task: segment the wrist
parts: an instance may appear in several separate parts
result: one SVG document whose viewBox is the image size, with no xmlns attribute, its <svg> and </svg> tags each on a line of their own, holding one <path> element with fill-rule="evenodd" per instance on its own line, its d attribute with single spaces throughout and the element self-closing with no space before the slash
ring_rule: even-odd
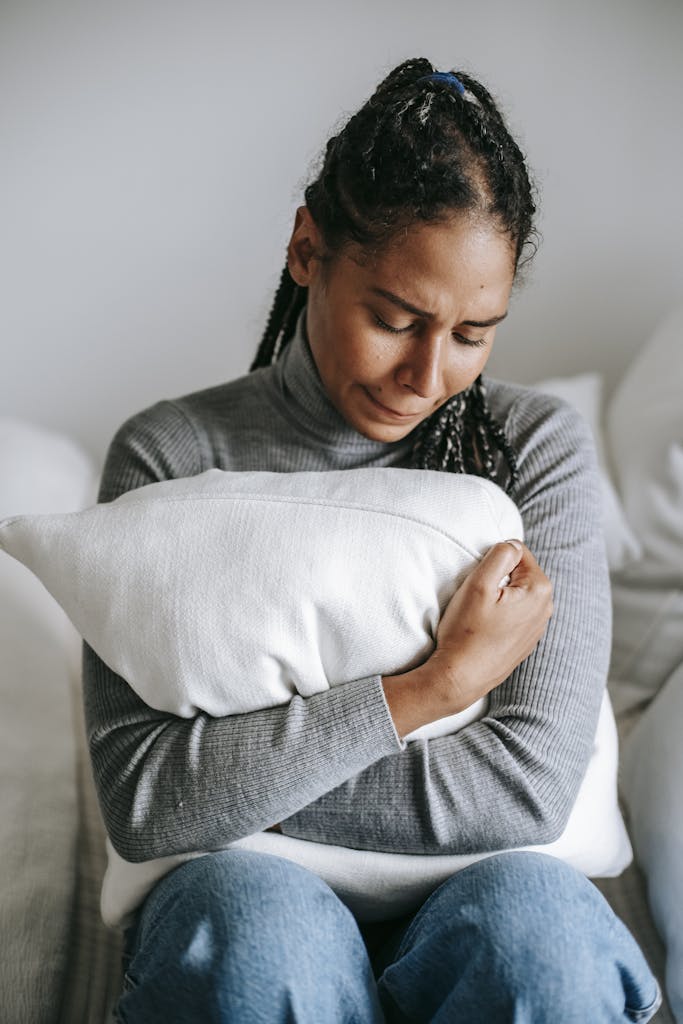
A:
<svg viewBox="0 0 683 1024">
<path fill-rule="evenodd" d="M 462 710 L 467 706 L 467 702 L 462 703 L 457 699 L 461 689 L 457 684 L 456 658 L 451 652 L 447 655 L 437 650 L 421 665 L 402 674 L 381 677 L 385 698 L 397 732 L 401 739 L 422 726 Z"/>
</svg>

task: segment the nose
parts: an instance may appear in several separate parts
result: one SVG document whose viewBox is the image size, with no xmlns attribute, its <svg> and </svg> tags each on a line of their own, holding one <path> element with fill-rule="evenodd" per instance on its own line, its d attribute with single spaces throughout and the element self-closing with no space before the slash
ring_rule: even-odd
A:
<svg viewBox="0 0 683 1024">
<path fill-rule="evenodd" d="M 444 347 L 443 338 L 435 332 L 429 334 L 425 333 L 415 338 L 410 351 L 404 358 L 397 370 L 395 377 L 400 386 L 411 390 L 421 398 L 431 398 L 438 394 L 440 390 L 443 368 Z"/>
</svg>

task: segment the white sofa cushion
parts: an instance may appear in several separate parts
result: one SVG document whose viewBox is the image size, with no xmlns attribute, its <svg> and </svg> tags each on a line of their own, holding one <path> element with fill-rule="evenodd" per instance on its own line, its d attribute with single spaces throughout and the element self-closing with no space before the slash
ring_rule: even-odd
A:
<svg viewBox="0 0 683 1024">
<path fill-rule="evenodd" d="M 643 559 L 626 574 L 629 581 L 683 588 L 683 305 L 665 319 L 641 348 L 617 388 L 606 410 L 606 431 L 626 514 L 643 547 Z"/>
<path fill-rule="evenodd" d="M 613 579 L 614 634 L 609 686 L 619 713 L 648 703 L 683 657 L 683 450 L 683 399 L 680 392 L 683 379 L 683 305 L 669 315 L 641 347 L 616 390 L 606 410 L 606 433 L 626 514 L 642 545 L 642 558 L 624 567 Z"/>
</svg>

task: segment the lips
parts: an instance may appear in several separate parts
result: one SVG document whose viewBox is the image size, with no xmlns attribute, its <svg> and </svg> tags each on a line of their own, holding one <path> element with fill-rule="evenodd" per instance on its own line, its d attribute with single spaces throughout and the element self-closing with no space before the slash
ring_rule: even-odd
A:
<svg viewBox="0 0 683 1024">
<path fill-rule="evenodd" d="M 398 411 L 386 406 L 375 398 L 368 389 L 364 389 L 371 402 L 381 411 L 387 415 L 400 420 L 408 420 L 422 417 L 427 414 L 422 411 L 404 412 L 406 411 Z"/>
</svg>

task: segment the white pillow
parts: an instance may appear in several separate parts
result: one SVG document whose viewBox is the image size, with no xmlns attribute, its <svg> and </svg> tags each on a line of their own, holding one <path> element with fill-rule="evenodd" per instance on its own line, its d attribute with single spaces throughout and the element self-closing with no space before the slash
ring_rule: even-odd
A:
<svg viewBox="0 0 683 1024">
<path fill-rule="evenodd" d="M 228 473 L 213 469 L 199 476 L 153 484 L 78 514 L 12 518 L 0 524 L 0 546 L 30 567 L 63 606 L 91 647 L 152 706 L 187 718 L 200 709 L 219 716 L 287 702 L 296 691 L 305 696 L 353 679 L 404 671 L 430 654 L 441 612 L 455 588 L 493 542 L 523 535 L 518 509 L 495 484 L 477 477 L 416 470 L 381 468 L 319 473 Z M 594 874 L 617 874 L 630 859 L 630 848 L 616 802 L 616 746 L 611 709 L 606 699 L 589 773 L 566 835 L 546 849 Z M 472 858 L 409 858 L 408 876 L 392 854 L 356 857 L 351 873 L 360 901 L 380 874 L 387 878 L 391 903 L 432 881 L 436 869 L 464 867 Z M 156 878 L 188 856 L 130 866 L 109 847 L 110 864 L 103 892 L 103 914 L 109 923 L 120 923 Z M 411 740 L 450 732 L 484 713 L 485 700 L 460 715 L 451 716 L 411 734 Z M 281 854 L 325 863 L 330 851 L 290 840 Z M 241 844 L 273 842 L 270 836 L 244 839 Z M 368 880 L 362 871 L 371 861 L 374 866 Z"/>
<path fill-rule="evenodd" d="M 683 306 L 679 306 L 657 329 L 651 338 L 642 347 L 617 388 L 606 411 L 607 434 L 626 514 L 643 547 L 643 560 L 628 573 L 628 579 L 649 584 L 683 587 Z"/>
<path fill-rule="evenodd" d="M 395 674 L 422 662 L 430 652 L 441 611 L 460 582 L 493 542 L 523 535 L 521 519 L 515 505 L 495 484 L 474 476 L 405 469 L 385 468 L 317 473 L 230 473 L 215 469 L 191 478 L 156 483 L 127 493 L 115 501 L 76 514 L 13 518 L 0 525 L 0 546 L 31 568 L 63 607 L 86 642 L 152 707 L 188 718 L 200 710 L 217 717 L 285 703 L 297 692 L 306 697 L 333 685 L 376 674 Z"/>
<path fill-rule="evenodd" d="M 537 389 L 563 399 L 573 406 L 583 417 L 588 424 L 593 435 L 600 473 L 603 513 L 603 526 L 610 571 L 620 570 L 641 556 L 640 544 L 627 519 L 617 492 L 611 479 L 601 417 L 602 401 L 602 377 L 596 373 L 584 373 L 577 376 L 550 378 L 536 384 Z"/>
</svg>

